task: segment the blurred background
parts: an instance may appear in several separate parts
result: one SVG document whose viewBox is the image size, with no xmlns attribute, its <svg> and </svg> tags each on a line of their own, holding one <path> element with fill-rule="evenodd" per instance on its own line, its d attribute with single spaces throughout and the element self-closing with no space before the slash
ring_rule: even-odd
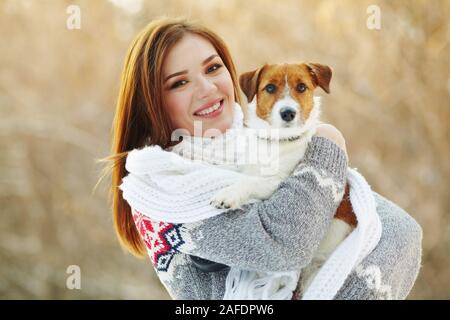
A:
<svg viewBox="0 0 450 320">
<path fill-rule="evenodd" d="M 346 139 L 351 166 L 359 169 L 376 191 L 398 204 L 417 220 L 424 230 L 422 269 L 409 299 L 450 299 L 450 130 L 449 126 L 450 64 L 450 1 L 371 1 L 297 0 L 269 1 L 167 0 L 155 1 L 121 0 L 110 1 L 0 0 L 0 205 L 1 209 L 0 240 L 0 299 L 65 299 L 170 299 L 155 274 L 149 259 L 137 259 L 120 248 L 114 232 L 108 196 L 110 179 L 105 179 L 94 194 L 92 190 L 103 168 L 94 161 L 109 154 L 110 132 L 123 62 L 127 49 L 136 33 L 153 19 L 164 15 L 189 17 L 200 21 L 222 36 L 230 49 L 239 73 L 254 69 L 264 63 L 312 61 L 330 65 L 334 71 L 330 94 L 323 98 L 323 117 L 342 131 Z M 81 290 L 70 290 L 66 287 L 67 267 L 75 264 L 81 268 Z M 67 29 L 68 5 L 78 5 L 81 15 L 81 29 Z M 372 3 L 380 7 L 380 29 L 369 29 L 366 24 L 372 14 L 367 11 Z"/>
</svg>

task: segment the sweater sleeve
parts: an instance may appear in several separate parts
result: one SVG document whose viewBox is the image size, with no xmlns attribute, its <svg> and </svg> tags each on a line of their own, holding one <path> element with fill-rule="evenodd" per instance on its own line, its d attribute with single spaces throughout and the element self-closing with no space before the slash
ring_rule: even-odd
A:
<svg viewBox="0 0 450 320">
<path fill-rule="evenodd" d="M 347 160 L 343 150 L 330 140 L 323 137 L 313 137 L 302 161 L 288 178 L 280 184 L 278 188 L 269 199 L 246 205 L 199 222 L 181 224 L 180 229 L 184 244 L 178 248 L 181 252 L 233 267 L 264 272 L 293 270 L 301 268 L 308 264 L 330 224 L 333 216 L 343 196 L 347 169 Z"/>
<path fill-rule="evenodd" d="M 377 209 L 382 225 L 382 235 L 378 245 L 349 276 L 335 298 L 339 300 L 345 299 L 349 300 L 405 299 L 411 290 L 418 275 L 421 266 L 422 244 L 422 230 L 419 224 L 401 208 L 378 194 L 374 193 L 377 204 Z"/>
</svg>

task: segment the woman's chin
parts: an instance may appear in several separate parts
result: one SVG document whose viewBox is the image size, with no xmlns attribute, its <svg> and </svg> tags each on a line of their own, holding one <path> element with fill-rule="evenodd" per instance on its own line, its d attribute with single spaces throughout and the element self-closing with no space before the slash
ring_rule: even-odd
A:
<svg viewBox="0 0 450 320">
<path fill-rule="evenodd" d="M 228 129 L 232 127 L 233 121 L 233 114 L 230 112 L 225 113 L 227 114 L 222 114 L 220 118 L 212 119 L 207 120 L 203 121 L 204 131 L 204 135 L 205 137 L 212 134 L 213 132 L 213 135 L 223 134 Z"/>
</svg>

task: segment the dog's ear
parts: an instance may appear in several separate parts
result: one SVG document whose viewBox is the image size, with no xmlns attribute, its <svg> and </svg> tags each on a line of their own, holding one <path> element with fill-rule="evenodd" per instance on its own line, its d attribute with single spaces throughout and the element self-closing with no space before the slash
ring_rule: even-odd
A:
<svg viewBox="0 0 450 320">
<path fill-rule="evenodd" d="M 314 81 L 316 86 L 320 86 L 326 93 L 330 93 L 330 90 L 329 85 L 331 80 L 332 74 L 332 69 L 328 66 L 316 63 L 307 63 L 306 65 L 309 69 Z"/>
<path fill-rule="evenodd" d="M 246 96 L 249 103 L 252 101 L 256 93 L 258 88 L 259 78 L 262 71 L 266 66 L 265 64 L 264 66 L 258 69 L 252 71 L 246 72 L 240 75 L 239 80 L 240 87 Z"/>
</svg>

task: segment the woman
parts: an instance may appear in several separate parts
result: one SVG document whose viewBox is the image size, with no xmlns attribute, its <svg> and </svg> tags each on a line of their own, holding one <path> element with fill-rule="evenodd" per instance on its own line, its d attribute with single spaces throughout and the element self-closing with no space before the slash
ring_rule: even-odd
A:
<svg viewBox="0 0 450 320">
<path fill-rule="evenodd" d="M 128 152 L 149 145 L 156 145 L 166 149 L 172 146 L 171 135 L 174 129 L 184 129 L 191 135 L 202 135 L 207 132 L 222 133 L 234 125 L 235 103 L 240 103 L 238 84 L 234 65 L 225 44 L 217 35 L 200 25 L 181 19 L 165 18 L 151 22 L 135 39 L 128 53 L 122 75 L 122 82 L 114 122 L 112 148 L 112 173 L 113 216 L 117 234 L 122 245 L 135 255 L 141 257 L 147 252 L 162 283 L 173 299 L 220 299 L 224 297 L 228 266 L 261 271 L 284 271 L 307 266 L 324 235 L 339 204 L 333 200 L 329 193 L 313 179 L 306 175 L 293 175 L 284 181 L 270 199 L 208 218 L 198 223 L 169 223 L 153 220 L 135 209 L 125 200 L 119 187 L 127 173 L 125 162 Z M 374 192 L 377 208 L 383 229 L 378 246 L 352 271 L 334 299 L 405 299 L 412 287 L 420 269 L 422 229 L 404 210 Z M 303 164 L 330 176 L 335 187 L 342 190 L 345 186 L 347 162 L 345 140 L 337 129 L 329 125 L 321 125 L 309 145 Z M 201 112 L 208 103 L 221 100 L 220 110 Z M 201 131 L 195 130 L 195 122 L 201 123 Z"/>
</svg>

